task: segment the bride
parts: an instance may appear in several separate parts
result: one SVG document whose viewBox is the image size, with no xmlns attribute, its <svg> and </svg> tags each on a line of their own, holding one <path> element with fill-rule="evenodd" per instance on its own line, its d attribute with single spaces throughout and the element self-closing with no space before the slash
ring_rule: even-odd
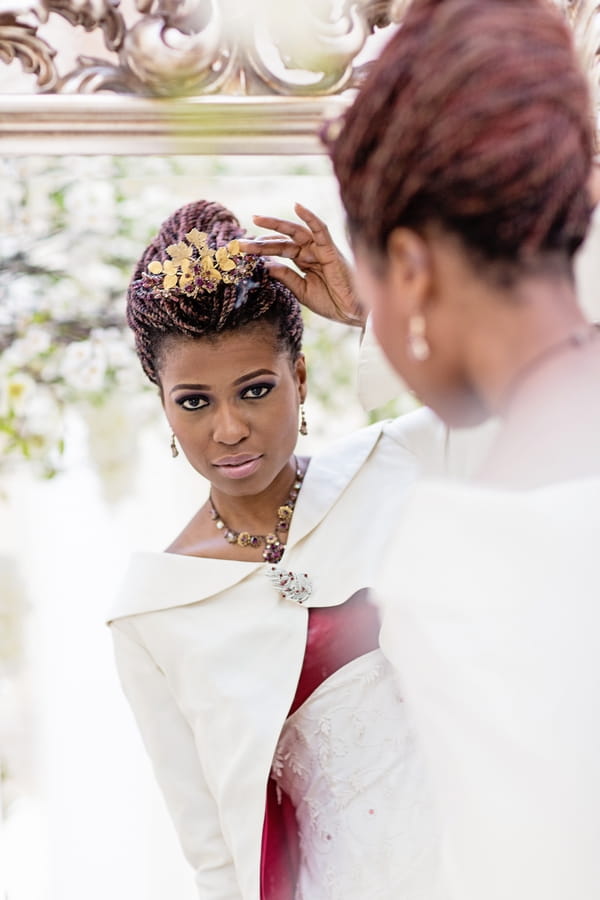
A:
<svg viewBox="0 0 600 900">
<path fill-rule="evenodd" d="M 430 898 L 435 873 L 439 834 L 421 759 L 392 670 L 379 649 L 379 618 L 366 590 L 374 583 L 410 487 L 419 472 L 439 473 L 456 468 L 464 453 L 428 409 L 363 429 L 310 460 L 296 452 L 298 433 L 307 431 L 303 405 L 307 390 L 307 365 L 301 349 L 302 321 L 297 296 L 268 274 L 262 259 L 241 254 L 241 229 L 233 214 L 217 203 L 197 200 L 172 213 L 137 263 L 128 294 L 128 313 L 142 367 L 156 387 L 172 431 L 171 452 L 181 452 L 210 485 L 210 495 L 163 553 L 136 554 L 110 621 L 120 675 L 203 900 L 381 900 Z M 335 251 L 326 271 L 332 283 L 347 276 Z M 359 308 L 345 317 L 361 322 Z"/>
</svg>

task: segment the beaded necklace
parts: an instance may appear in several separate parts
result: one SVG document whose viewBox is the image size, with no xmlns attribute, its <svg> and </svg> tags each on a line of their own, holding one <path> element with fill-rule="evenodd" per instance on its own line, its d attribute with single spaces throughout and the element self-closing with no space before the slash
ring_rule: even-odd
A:
<svg viewBox="0 0 600 900">
<path fill-rule="evenodd" d="M 296 460 L 296 477 L 287 500 L 277 510 L 277 521 L 272 533 L 264 535 L 252 534 L 246 531 L 237 532 L 229 527 L 220 516 L 209 495 L 210 516 L 215 523 L 216 528 L 222 531 L 224 539 L 229 543 L 244 547 L 256 548 L 264 544 L 265 548 L 262 554 L 264 561 L 271 563 L 276 563 L 280 561 L 285 549 L 281 532 L 288 532 L 293 512 L 303 480 L 304 475 Z"/>
</svg>

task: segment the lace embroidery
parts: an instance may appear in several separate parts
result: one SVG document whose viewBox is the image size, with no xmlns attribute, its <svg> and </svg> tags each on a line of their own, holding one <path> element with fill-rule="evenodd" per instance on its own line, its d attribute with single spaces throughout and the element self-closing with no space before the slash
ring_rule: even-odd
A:
<svg viewBox="0 0 600 900">
<path fill-rule="evenodd" d="M 300 833 L 301 867 L 296 900 L 396 900 L 428 900 L 432 895 L 433 859 L 437 850 L 437 836 L 420 756 L 405 717 L 405 711 L 391 670 L 379 650 L 351 662 L 325 681 L 286 722 L 273 761 L 272 773 L 279 789 L 288 793 L 295 807 Z"/>
</svg>

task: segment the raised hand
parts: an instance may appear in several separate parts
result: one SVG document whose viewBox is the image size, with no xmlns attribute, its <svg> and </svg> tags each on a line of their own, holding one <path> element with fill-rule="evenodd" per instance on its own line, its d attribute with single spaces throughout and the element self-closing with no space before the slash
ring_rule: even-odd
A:
<svg viewBox="0 0 600 900">
<path fill-rule="evenodd" d="M 301 275 L 288 266 L 269 259 L 267 263 L 270 273 L 293 292 L 301 303 L 316 313 L 332 320 L 363 327 L 366 316 L 354 291 L 350 266 L 333 242 L 326 224 L 310 210 L 296 202 L 294 209 L 305 225 L 277 218 L 265 216 L 254 216 L 253 221 L 259 226 L 279 233 L 275 235 L 251 240 L 240 240 L 241 249 L 245 252 L 291 259 L 303 274 Z"/>
</svg>

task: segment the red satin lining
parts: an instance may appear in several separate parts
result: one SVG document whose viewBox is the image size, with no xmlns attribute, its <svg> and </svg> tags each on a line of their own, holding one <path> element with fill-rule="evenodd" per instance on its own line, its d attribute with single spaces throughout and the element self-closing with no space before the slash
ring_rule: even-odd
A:
<svg viewBox="0 0 600 900">
<path fill-rule="evenodd" d="M 380 626 L 376 608 L 367 600 L 367 590 L 358 592 L 342 605 L 309 609 L 306 651 L 296 692 L 289 713 L 295 712 L 325 679 L 352 660 L 377 648 Z M 293 804 L 284 792 L 277 792 L 275 782 L 269 777 L 262 840 L 261 867 L 261 900 L 294 900 L 300 859 L 298 831 Z"/>
</svg>

